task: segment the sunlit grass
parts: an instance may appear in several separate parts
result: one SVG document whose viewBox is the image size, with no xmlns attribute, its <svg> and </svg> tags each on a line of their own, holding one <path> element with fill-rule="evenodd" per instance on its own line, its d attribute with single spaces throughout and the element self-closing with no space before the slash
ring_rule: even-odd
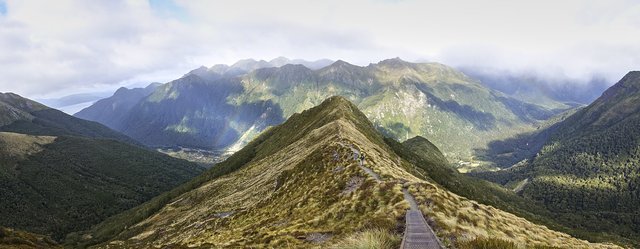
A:
<svg viewBox="0 0 640 249">
<path fill-rule="evenodd" d="M 353 234 L 341 240 L 328 248 L 335 249 L 394 249 L 399 247 L 401 240 L 400 235 L 391 233 L 387 230 L 377 228 L 367 230 Z"/>
</svg>

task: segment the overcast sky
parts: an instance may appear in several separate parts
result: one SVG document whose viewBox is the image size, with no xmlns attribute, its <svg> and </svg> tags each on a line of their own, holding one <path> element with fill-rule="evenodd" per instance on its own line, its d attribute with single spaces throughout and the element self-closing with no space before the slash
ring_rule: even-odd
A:
<svg viewBox="0 0 640 249">
<path fill-rule="evenodd" d="M 458 67 L 478 67 L 518 73 L 527 72 L 550 78 L 588 79 L 593 76 L 601 76 L 615 82 L 628 71 L 640 69 L 640 0 L 578 0 L 498 1 L 342 0 L 307 1 L 303 0 L 235 0 L 231 1 L 189 0 L 106 0 L 102 1 L 70 0 L 0 0 L 0 92 L 14 92 L 33 98 L 107 89 L 153 81 L 165 82 L 176 78 L 195 67 L 220 63 L 231 63 L 244 58 L 269 59 L 279 56 L 312 60 L 324 58 L 341 59 L 362 65 L 393 57 L 400 57 L 409 61 L 435 61 Z"/>
</svg>

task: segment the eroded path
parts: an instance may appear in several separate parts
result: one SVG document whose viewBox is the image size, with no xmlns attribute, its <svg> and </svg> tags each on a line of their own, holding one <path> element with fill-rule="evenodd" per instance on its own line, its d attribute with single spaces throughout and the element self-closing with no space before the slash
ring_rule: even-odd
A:
<svg viewBox="0 0 640 249">
<path fill-rule="evenodd" d="M 364 167 L 366 160 L 361 153 L 359 149 L 355 148 L 353 145 L 349 144 L 347 145 L 343 143 L 339 142 L 338 144 L 344 147 L 346 147 L 350 148 L 352 152 L 352 156 L 353 160 L 357 160 L 358 162 L 359 167 L 363 170 L 369 175 L 373 177 L 377 182 L 381 182 L 382 180 L 380 176 L 371 169 L 365 166 Z"/>
</svg>

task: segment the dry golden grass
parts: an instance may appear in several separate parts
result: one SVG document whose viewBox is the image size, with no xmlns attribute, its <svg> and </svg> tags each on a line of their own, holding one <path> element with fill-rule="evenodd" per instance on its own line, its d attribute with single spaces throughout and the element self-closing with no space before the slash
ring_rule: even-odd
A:
<svg viewBox="0 0 640 249">
<path fill-rule="evenodd" d="M 394 234 L 386 230 L 377 228 L 375 229 L 370 229 L 352 234 L 332 245 L 328 248 L 335 249 L 394 249 L 399 247 L 401 242 L 401 238 L 398 234 Z"/>
<path fill-rule="evenodd" d="M 0 132 L 0 155 L 8 157 L 13 157 L 19 159 L 23 159 L 27 156 L 41 151 L 42 150 L 42 146 L 53 142 L 56 137 L 50 136 L 38 136 L 21 134 L 17 133 L 7 132 Z"/>
</svg>

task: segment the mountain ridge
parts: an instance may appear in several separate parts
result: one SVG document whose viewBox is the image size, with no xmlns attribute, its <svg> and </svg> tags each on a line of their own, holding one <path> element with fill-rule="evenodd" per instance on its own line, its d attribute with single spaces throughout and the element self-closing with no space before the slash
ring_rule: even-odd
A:
<svg viewBox="0 0 640 249">
<path fill-rule="evenodd" d="M 112 218 L 77 238 L 93 238 L 94 242 L 81 240 L 70 243 L 99 243 L 96 248 L 110 248 L 180 246 L 211 247 L 291 246 L 295 247 L 328 246 L 341 241 L 344 237 L 367 227 L 377 227 L 392 234 L 410 204 L 404 200 L 402 189 L 407 188 L 410 194 L 416 197 L 420 210 L 433 219 L 431 223 L 444 243 L 458 243 L 453 238 L 462 238 L 458 230 L 471 236 L 486 237 L 489 233 L 522 244 L 572 245 L 578 248 L 597 247 L 608 248 L 614 245 L 592 244 L 534 224 L 510 214 L 451 193 L 432 182 L 423 180 L 408 172 L 414 166 L 393 152 L 373 125 L 355 105 L 343 97 L 331 97 L 317 106 L 293 115 L 283 124 L 268 129 L 226 161 L 213 168 L 184 187 L 170 192 L 167 195 Z M 494 218 L 478 223 L 459 220 L 490 213 Z M 354 158 L 353 150 L 365 156 L 358 160 Z M 137 215 L 143 210 L 154 210 L 141 217 Z M 530 237 L 525 232 L 545 235 Z M 446 223 L 453 218 L 458 223 Z"/>
<path fill-rule="evenodd" d="M 535 129 L 536 124 L 560 111 L 520 101 L 485 87 L 457 70 L 438 63 L 412 63 L 396 58 L 363 67 L 353 65 L 341 60 L 315 70 L 299 65 L 288 64 L 280 67 L 264 67 L 240 75 L 209 80 L 204 76 L 188 75 L 160 87 L 149 96 L 139 101 L 116 127 L 122 132 L 148 145 L 155 146 L 178 146 L 204 148 L 218 150 L 241 147 L 264 128 L 282 122 L 294 113 L 313 107 L 331 95 L 343 95 L 358 105 L 384 134 L 403 140 L 419 135 L 427 137 L 447 153 L 447 157 L 456 162 L 460 160 L 473 160 L 474 152 L 472 148 L 482 148 L 489 141 L 499 139 L 510 134 Z M 248 118 L 239 119 L 237 114 L 242 109 Z M 91 107 L 84 112 L 100 112 Z M 164 134 L 162 140 L 153 134 Z M 178 105 L 181 109 L 175 109 L 170 105 Z M 100 113 L 107 117 L 112 114 Z"/>
</svg>

